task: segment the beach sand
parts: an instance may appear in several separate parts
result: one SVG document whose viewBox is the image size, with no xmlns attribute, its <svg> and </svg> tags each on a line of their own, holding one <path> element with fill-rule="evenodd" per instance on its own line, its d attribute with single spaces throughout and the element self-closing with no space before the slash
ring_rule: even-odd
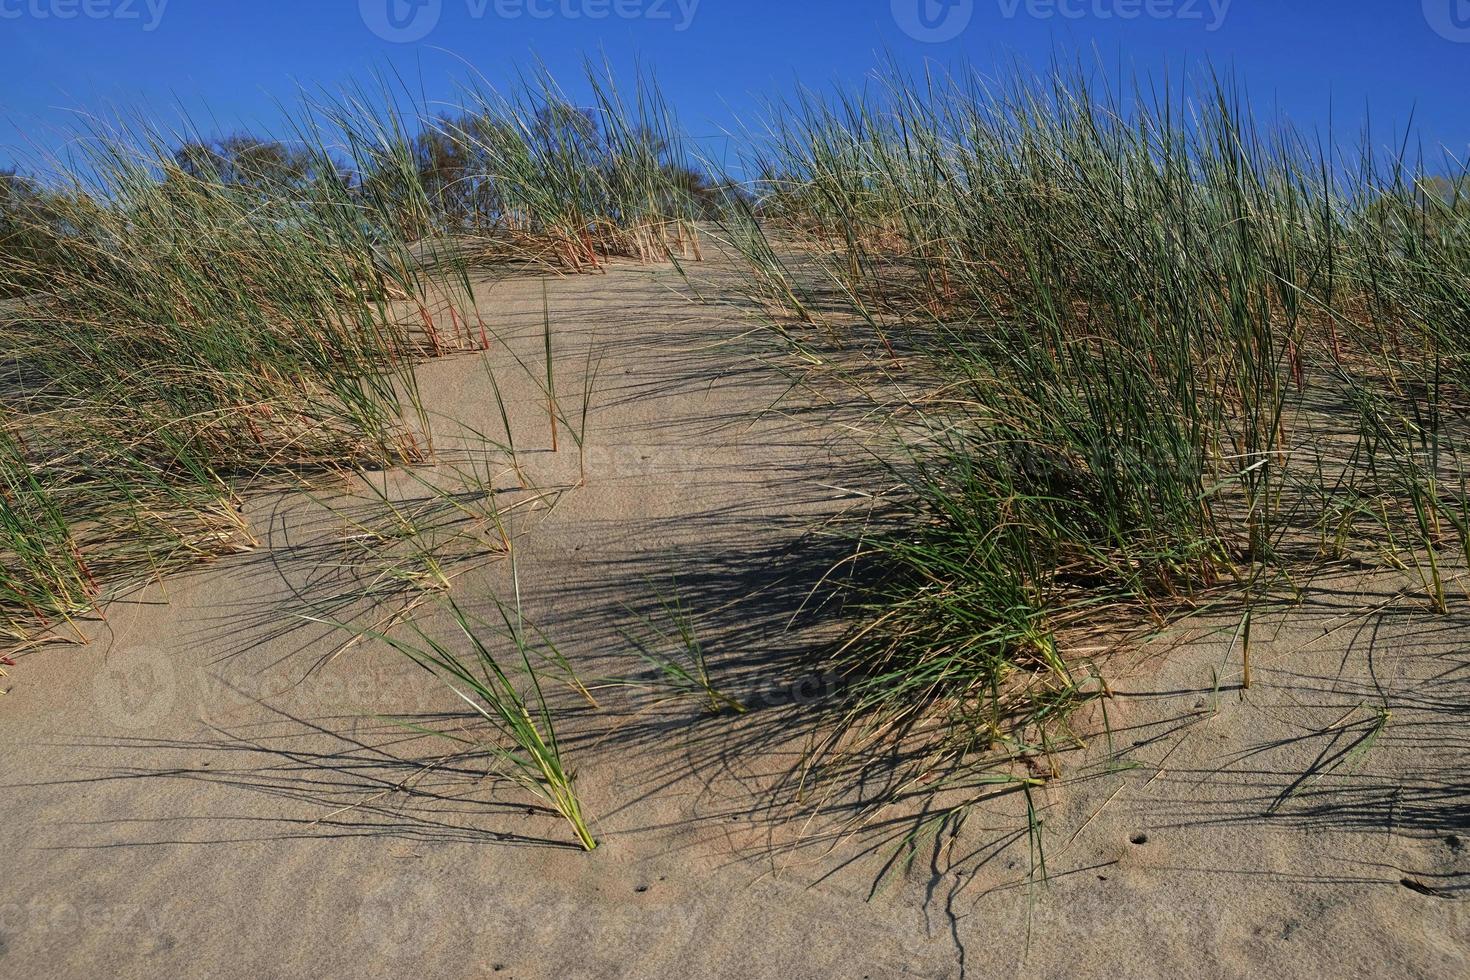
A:
<svg viewBox="0 0 1470 980">
<path fill-rule="evenodd" d="M 1252 689 L 1244 691 L 1229 618 L 1197 620 L 1104 665 L 1114 691 L 1106 721 L 1089 714 L 1085 748 L 1059 754 L 1060 774 L 1031 792 L 1038 828 L 1014 785 L 885 799 L 884 772 L 846 791 L 802 776 L 833 684 L 811 657 L 842 625 L 813 588 L 843 549 L 822 522 L 861 504 L 865 464 L 853 410 L 792 389 L 778 350 L 749 322 L 692 300 L 673 268 L 619 264 L 607 274 L 551 281 L 550 312 L 563 402 L 579 400 L 588 347 L 600 354 L 585 446 L 586 485 L 568 432 L 552 454 L 542 396 L 497 343 L 487 355 L 505 395 L 525 476 L 554 495 L 537 499 L 501 465 L 497 483 L 512 514 L 522 609 L 588 680 L 638 671 L 621 630 L 659 613 L 659 596 L 673 589 L 693 613 L 720 684 L 751 706 L 746 716 L 717 716 L 631 688 L 599 688 L 599 710 L 559 689 L 564 741 L 599 849 L 577 851 L 562 820 L 519 787 L 489 778 L 395 718 L 455 722 L 456 704 L 428 674 L 370 640 L 338 653 L 343 633 L 302 619 L 329 597 L 348 508 L 371 508 L 374 497 L 347 486 L 251 499 L 246 513 L 262 545 L 114 602 L 83 645 L 50 645 L 22 654 L 0 682 L 0 824 L 7 834 L 0 905 L 0 975 L 8 977 L 754 977 L 1461 977 L 1470 975 L 1470 602 L 1441 617 L 1400 596 L 1410 581 L 1383 573 L 1313 581 L 1301 605 L 1263 611 L 1255 633 Z M 445 459 L 474 450 L 469 428 L 497 436 L 502 424 L 479 354 L 424 364 L 420 384 Z M 481 315 L 533 369 L 542 337 L 541 282 L 528 278 L 481 285 Z M 514 590 L 509 561 L 488 555 L 466 559 L 451 594 L 481 616 Z M 939 817 L 955 800 L 974 801 L 959 824 Z M 369 625 L 388 605 L 339 611 Z M 414 484 L 390 475 L 391 494 L 413 496 Z"/>
</svg>

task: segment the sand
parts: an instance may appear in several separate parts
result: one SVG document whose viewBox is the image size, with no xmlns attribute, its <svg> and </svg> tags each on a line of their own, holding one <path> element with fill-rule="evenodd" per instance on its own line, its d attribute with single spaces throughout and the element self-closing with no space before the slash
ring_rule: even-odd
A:
<svg viewBox="0 0 1470 980">
<path fill-rule="evenodd" d="M 811 668 L 811 653 L 840 626 L 810 591 L 842 546 L 821 532 L 822 521 L 859 505 L 866 472 L 852 410 L 790 389 L 779 351 L 747 322 L 691 301 L 672 268 L 621 264 L 605 275 L 553 281 L 550 292 L 562 397 L 577 401 L 588 345 L 600 353 L 581 487 L 578 451 L 564 430 L 554 455 L 534 384 L 493 350 L 527 477 L 555 495 L 534 500 L 501 465 L 498 483 L 514 513 L 523 608 L 587 678 L 629 676 L 640 669 L 618 632 L 657 612 L 659 591 L 674 588 L 691 610 L 722 684 L 752 707 L 746 717 L 715 717 L 633 688 L 600 688 L 600 711 L 559 690 L 565 740 L 600 849 L 576 851 L 562 821 L 522 790 L 465 763 L 442 764 L 445 747 L 392 719 L 450 720 L 455 706 L 433 679 L 371 641 L 331 658 L 344 634 L 298 618 L 332 594 L 347 509 L 372 503 L 349 486 L 251 499 L 247 514 L 263 546 L 130 595 L 86 627 L 93 642 L 31 650 L 0 681 L 0 822 L 7 836 L 0 904 L 0 975 L 8 977 L 835 977 L 1457 977 L 1470 975 L 1470 661 L 1465 652 L 1470 601 L 1441 618 L 1397 597 L 1407 583 L 1385 574 L 1314 582 L 1302 606 L 1273 611 L 1258 628 L 1252 690 L 1241 690 L 1239 652 L 1223 623 L 1202 619 L 1110 664 L 1109 737 L 1098 730 L 1033 797 L 1042 828 L 1030 834 L 1022 794 L 1004 787 L 936 798 L 931 807 L 979 796 L 962 823 L 922 822 L 923 793 L 884 806 L 881 770 L 857 792 L 795 791 L 810 738 L 822 732 L 832 679 Z M 498 434 L 501 425 L 480 357 L 435 360 L 419 372 L 445 460 L 473 450 L 462 426 Z M 534 365 L 542 315 L 539 281 L 483 284 L 481 314 Z M 512 593 L 508 562 L 487 553 L 456 564 L 455 599 L 490 616 L 489 596 Z M 389 476 L 393 494 L 413 497 L 413 485 Z"/>
</svg>

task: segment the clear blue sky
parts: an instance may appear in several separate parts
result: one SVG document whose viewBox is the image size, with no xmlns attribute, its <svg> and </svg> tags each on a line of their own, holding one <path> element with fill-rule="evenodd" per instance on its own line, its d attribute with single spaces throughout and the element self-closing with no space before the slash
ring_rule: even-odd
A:
<svg viewBox="0 0 1470 980">
<path fill-rule="evenodd" d="M 582 56 L 604 51 L 619 65 L 638 57 L 654 67 L 690 131 L 716 134 L 765 94 L 788 90 L 794 77 L 816 86 L 837 79 L 857 80 L 887 52 L 906 65 L 967 60 L 983 69 L 1014 59 L 1043 67 L 1053 52 L 1098 51 L 1109 65 L 1145 72 L 1211 63 L 1236 69 L 1260 109 L 1280 108 L 1301 124 L 1322 126 L 1332 106 L 1340 135 L 1349 136 L 1370 108 L 1383 142 L 1414 113 L 1419 132 L 1428 145 L 1447 144 L 1463 158 L 1470 137 L 1470 0 L 0 0 L 0 162 L 21 158 L 15 148 L 29 138 L 52 150 L 70 109 L 115 106 L 163 111 L 182 101 L 197 119 L 205 107 L 221 129 L 272 127 L 277 100 L 290 98 L 297 82 L 330 85 L 387 65 L 422 83 L 430 98 L 447 97 L 466 60 L 493 82 L 502 82 L 535 54 L 560 75 L 574 75 Z"/>
</svg>

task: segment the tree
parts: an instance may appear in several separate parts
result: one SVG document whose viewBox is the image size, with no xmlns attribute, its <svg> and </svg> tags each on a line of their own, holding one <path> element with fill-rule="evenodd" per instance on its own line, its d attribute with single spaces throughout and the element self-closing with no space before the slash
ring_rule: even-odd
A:
<svg viewBox="0 0 1470 980">
<path fill-rule="evenodd" d="M 231 187 L 248 189 L 265 193 L 301 189 L 322 176 L 320 158 L 308 151 L 295 149 L 277 141 L 265 140 L 247 134 L 237 133 L 217 140 L 187 142 L 174 153 L 174 161 L 183 173 L 197 180 L 218 182 Z"/>
</svg>

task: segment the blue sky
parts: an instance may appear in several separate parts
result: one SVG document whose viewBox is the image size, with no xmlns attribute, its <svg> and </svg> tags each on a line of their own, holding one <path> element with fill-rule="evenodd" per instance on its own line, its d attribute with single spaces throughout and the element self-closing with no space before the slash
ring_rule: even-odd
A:
<svg viewBox="0 0 1470 980">
<path fill-rule="evenodd" d="M 447 98 L 470 65 L 496 84 L 537 55 L 558 75 L 574 76 L 583 55 L 603 51 L 620 66 L 638 58 L 654 68 L 689 130 L 712 137 L 752 110 L 762 95 L 789 90 L 795 78 L 814 85 L 859 78 L 887 54 L 912 67 L 927 59 L 997 69 L 1012 59 L 1043 67 L 1054 52 L 1097 54 L 1112 69 L 1158 73 L 1211 63 L 1235 68 L 1260 110 L 1278 108 L 1308 127 L 1325 126 L 1330 110 L 1340 136 L 1349 137 L 1370 111 L 1383 143 L 1412 117 L 1426 145 L 1447 144 L 1463 158 L 1470 135 L 1470 0 L 318 0 L 0 0 L 0 160 L 25 160 L 28 140 L 53 151 L 73 110 L 114 106 L 166 114 L 179 102 L 214 129 L 272 128 L 279 100 L 291 98 L 297 83 L 330 85 L 391 66 L 432 98 Z"/>
</svg>

